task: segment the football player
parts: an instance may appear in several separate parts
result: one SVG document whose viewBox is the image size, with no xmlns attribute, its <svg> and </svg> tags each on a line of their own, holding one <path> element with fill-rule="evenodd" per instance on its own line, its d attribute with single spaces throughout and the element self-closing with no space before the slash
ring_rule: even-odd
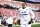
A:
<svg viewBox="0 0 40 27">
<path fill-rule="evenodd" d="M 31 27 L 31 19 L 34 19 L 35 15 L 34 16 L 34 12 L 33 12 L 31 7 L 28 7 L 26 3 L 23 3 L 22 6 L 18 11 L 19 11 L 19 15 L 20 23 L 21 24 L 20 27 Z M 30 15 L 31 13 L 32 17 Z"/>
</svg>

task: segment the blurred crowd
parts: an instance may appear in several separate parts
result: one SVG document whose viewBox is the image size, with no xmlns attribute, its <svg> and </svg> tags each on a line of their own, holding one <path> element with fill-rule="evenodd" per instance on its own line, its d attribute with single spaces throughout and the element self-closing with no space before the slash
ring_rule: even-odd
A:
<svg viewBox="0 0 40 27">
<path fill-rule="evenodd" d="M 2 19 L 2 24 L 5 25 L 6 23 L 6 21 L 4 21 L 10 17 L 14 18 L 13 19 L 13 21 L 15 25 L 18 24 L 20 25 L 20 20 L 16 17 L 18 17 L 18 11 L 13 9 L 12 9 L 0 8 L 0 9 L 4 9 L 1 11 Z M 36 16 L 34 20 L 32 20 L 32 23 L 40 23 L 40 17 L 36 18 Z M 35 12 L 34 11 L 34 13 L 35 13 Z M 38 14 L 37 15 L 38 17 Z"/>
<path fill-rule="evenodd" d="M 15 25 L 18 24 L 20 25 L 20 20 L 16 17 L 18 17 L 18 8 L 15 7 L 15 9 L 13 5 L 13 7 L 7 4 L 1 5 L 0 3 L 0 13 L 2 16 L 2 18 L 0 18 L 1 19 L 3 20 L 1 21 L 4 26 L 6 23 L 6 21 L 4 21 L 10 17 L 14 18 L 13 19 L 13 21 Z M 31 23 L 40 23 L 40 12 L 35 12 L 34 10 L 35 15 L 35 19 L 31 21 L 33 22 Z M 40 9 L 40 6 L 39 5 L 31 4 L 27 6 L 30 6 L 36 9 Z M 18 7 L 19 5 L 20 4 L 20 7 L 22 3 L 18 3 L 17 4 Z M 16 4 L 15 3 L 15 5 L 16 5 Z M 1 16 L 0 15 L 0 17 L 1 17 Z"/>
</svg>

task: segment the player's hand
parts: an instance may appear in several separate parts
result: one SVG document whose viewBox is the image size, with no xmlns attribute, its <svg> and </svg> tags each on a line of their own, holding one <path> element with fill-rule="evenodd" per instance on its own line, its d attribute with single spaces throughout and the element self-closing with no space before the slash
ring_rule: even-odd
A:
<svg viewBox="0 0 40 27">
<path fill-rule="evenodd" d="M 30 19 L 35 20 L 33 18 Z"/>
</svg>

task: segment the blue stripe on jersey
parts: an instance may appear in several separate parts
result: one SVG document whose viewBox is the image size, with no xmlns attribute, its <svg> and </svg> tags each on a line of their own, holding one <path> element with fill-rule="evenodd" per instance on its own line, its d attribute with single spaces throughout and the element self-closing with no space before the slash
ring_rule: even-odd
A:
<svg viewBox="0 0 40 27">
<path fill-rule="evenodd" d="M 21 13 L 26 13 L 26 11 L 25 11 Z"/>
<path fill-rule="evenodd" d="M 28 10 L 27 8 L 26 10 Z"/>
<path fill-rule="evenodd" d="M 31 8 L 28 9 L 31 11 Z"/>
<path fill-rule="evenodd" d="M 27 14 L 21 14 L 24 15 L 29 15 Z"/>
</svg>

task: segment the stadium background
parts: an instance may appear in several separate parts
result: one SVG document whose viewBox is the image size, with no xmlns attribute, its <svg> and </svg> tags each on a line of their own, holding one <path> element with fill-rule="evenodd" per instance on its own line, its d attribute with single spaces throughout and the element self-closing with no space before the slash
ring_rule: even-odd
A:
<svg viewBox="0 0 40 27">
<path fill-rule="evenodd" d="M 16 10 L 15 12 L 14 9 L 10 9 L 4 8 L 0 8 L 1 15 L 5 14 L 9 19 L 9 12 L 12 12 L 10 14 L 14 17 L 18 17 L 18 11 Z M 13 7 L 19 8 L 20 7 L 21 7 L 23 2 L 14 1 L 10 1 L 2 0 L 3 1 L 0 0 L 0 5 L 8 4 L 9 5 Z M 35 10 L 36 8 L 36 10 L 39 9 L 40 9 L 40 4 L 35 4 L 27 3 L 28 6 L 33 8 Z M 40 22 L 40 12 L 35 12 L 34 10 L 35 15 L 35 21 L 37 18 L 39 24 Z"/>
</svg>

